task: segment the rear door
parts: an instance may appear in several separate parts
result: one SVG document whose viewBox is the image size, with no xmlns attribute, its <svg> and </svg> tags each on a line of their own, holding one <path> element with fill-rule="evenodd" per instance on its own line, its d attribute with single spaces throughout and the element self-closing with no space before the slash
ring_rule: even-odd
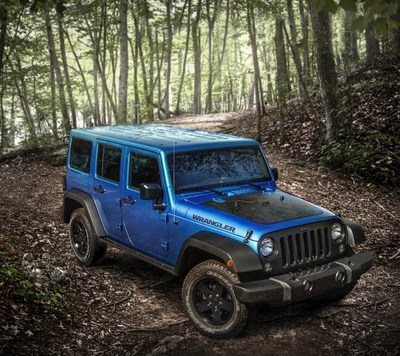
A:
<svg viewBox="0 0 400 356">
<path fill-rule="evenodd" d="M 96 163 L 93 187 L 93 196 L 99 213 L 108 236 L 119 239 L 122 237 L 121 196 L 121 179 L 123 175 L 123 171 L 122 158 L 125 150 L 124 146 L 112 143 L 98 141 L 96 151 Z"/>
<path fill-rule="evenodd" d="M 125 156 L 126 161 L 124 165 L 127 169 L 125 176 L 127 180 L 122 189 L 122 213 L 124 238 L 126 237 L 130 244 L 148 254 L 156 256 L 167 256 L 168 252 L 168 245 L 167 218 L 168 204 L 166 200 L 166 190 L 164 189 L 164 202 L 167 206 L 166 211 L 153 210 L 153 201 L 149 200 L 141 200 L 139 188 L 141 183 L 158 183 L 162 188 L 166 186 L 160 171 L 161 164 L 159 154 L 128 147 Z"/>
</svg>

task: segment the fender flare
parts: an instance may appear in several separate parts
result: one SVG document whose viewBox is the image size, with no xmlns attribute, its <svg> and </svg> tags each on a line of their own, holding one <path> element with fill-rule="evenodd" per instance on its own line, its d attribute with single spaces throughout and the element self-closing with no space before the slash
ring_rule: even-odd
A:
<svg viewBox="0 0 400 356">
<path fill-rule="evenodd" d="M 342 219 L 343 223 L 346 225 L 349 245 L 354 246 L 358 245 L 366 241 L 366 238 L 365 233 L 363 229 L 359 224 L 354 221 L 347 219 Z"/>
<path fill-rule="evenodd" d="M 201 231 L 186 239 L 179 254 L 176 265 L 176 270 L 177 274 L 182 274 L 185 270 L 185 260 L 193 249 L 203 251 L 209 255 L 213 255 L 219 258 L 225 263 L 230 259 L 233 263 L 229 270 L 240 275 L 254 273 L 258 274 L 263 272 L 263 268 L 259 256 L 247 245 L 231 238 L 213 233 L 211 232 Z"/>
<path fill-rule="evenodd" d="M 65 223 L 68 223 L 72 214 L 74 210 L 80 207 L 80 206 L 84 208 L 93 227 L 95 233 L 97 237 L 101 237 L 106 236 L 106 233 L 95 204 L 93 198 L 88 194 L 82 191 L 75 188 L 72 188 L 64 193 L 63 206 L 61 214 L 63 219 Z"/>
</svg>

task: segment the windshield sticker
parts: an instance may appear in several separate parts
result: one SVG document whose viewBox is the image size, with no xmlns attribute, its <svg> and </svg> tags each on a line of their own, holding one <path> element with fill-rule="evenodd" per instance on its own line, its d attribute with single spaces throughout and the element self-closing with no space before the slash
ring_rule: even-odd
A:
<svg viewBox="0 0 400 356">
<path fill-rule="evenodd" d="M 214 220 L 208 219 L 198 215 L 194 214 L 193 215 L 193 219 L 201 222 L 207 224 L 220 228 L 227 230 L 233 233 L 234 233 L 236 228 Z"/>
<path fill-rule="evenodd" d="M 226 201 L 224 199 L 220 198 L 213 198 L 213 201 L 219 203 L 225 203 Z"/>
<path fill-rule="evenodd" d="M 227 195 L 230 196 L 234 196 L 239 195 L 248 194 L 256 192 L 257 191 L 251 188 L 243 188 L 245 189 L 240 189 L 234 190 L 227 192 Z"/>
</svg>

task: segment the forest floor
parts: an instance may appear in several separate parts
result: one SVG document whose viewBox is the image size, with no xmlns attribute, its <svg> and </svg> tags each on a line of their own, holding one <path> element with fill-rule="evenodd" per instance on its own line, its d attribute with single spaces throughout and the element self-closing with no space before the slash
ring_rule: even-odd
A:
<svg viewBox="0 0 400 356">
<path fill-rule="evenodd" d="M 85 268 L 78 264 L 69 245 L 66 226 L 58 216 L 63 194 L 62 181 L 66 166 L 54 167 L 38 159 L 21 157 L 0 164 L 0 251 L 8 254 L 16 265 L 21 265 L 25 253 L 32 253 L 33 258 L 52 267 L 60 267 L 67 272 L 67 277 L 60 283 L 62 299 L 56 303 L 43 305 L 43 299 L 28 303 L 6 279 L 0 280 L 0 354 L 13 355 L 148 355 L 266 355 L 400 355 L 400 257 L 395 255 L 400 249 L 400 192 L 369 184 L 359 178 L 344 179 L 339 173 L 308 162 L 288 158 L 267 142 L 265 137 L 264 147 L 271 165 L 277 166 L 280 173 L 279 188 L 292 192 L 343 216 L 358 221 L 366 230 L 367 240 L 359 249 L 366 249 L 374 253 L 374 267 L 362 277 L 352 293 L 341 302 L 319 306 L 302 303 L 272 310 L 262 306 L 256 307 L 244 333 L 234 339 L 218 340 L 202 336 L 187 319 L 181 303 L 180 290 L 182 281 L 144 263 L 128 254 L 109 248 L 105 261 L 97 267 Z M 169 120 L 167 123 L 227 132 L 254 138 L 256 125 L 253 112 L 192 116 Z"/>
</svg>

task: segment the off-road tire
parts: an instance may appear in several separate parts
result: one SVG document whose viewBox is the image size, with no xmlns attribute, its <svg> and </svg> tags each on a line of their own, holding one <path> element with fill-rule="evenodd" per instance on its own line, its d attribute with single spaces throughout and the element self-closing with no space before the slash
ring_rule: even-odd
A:
<svg viewBox="0 0 400 356">
<path fill-rule="evenodd" d="M 239 302 L 236 297 L 234 292 L 233 285 L 239 282 L 238 276 L 234 273 L 230 272 L 226 266 L 215 260 L 208 260 L 197 265 L 188 273 L 183 283 L 182 292 L 182 299 L 185 310 L 189 318 L 199 330 L 202 333 L 208 336 L 216 338 L 227 338 L 237 335 L 245 327 L 248 316 L 248 311 L 246 305 Z"/>
<path fill-rule="evenodd" d="M 101 263 L 106 254 L 107 246 L 105 243 L 99 241 L 98 237 L 93 232 L 92 225 L 84 209 L 82 208 L 78 208 L 72 213 L 69 225 L 69 236 L 71 245 L 74 253 L 80 263 L 86 266 L 90 266 Z"/>
<path fill-rule="evenodd" d="M 343 287 L 317 296 L 311 298 L 312 303 L 313 302 L 321 303 L 330 302 L 334 302 L 344 298 L 346 296 L 352 291 L 356 283 L 355 282 L 353 283 L 347 284 Z"/>
</svg>

